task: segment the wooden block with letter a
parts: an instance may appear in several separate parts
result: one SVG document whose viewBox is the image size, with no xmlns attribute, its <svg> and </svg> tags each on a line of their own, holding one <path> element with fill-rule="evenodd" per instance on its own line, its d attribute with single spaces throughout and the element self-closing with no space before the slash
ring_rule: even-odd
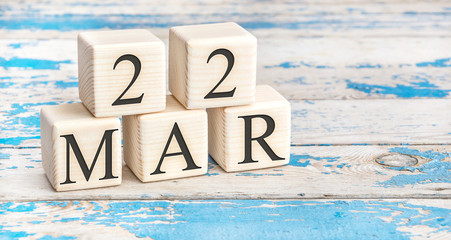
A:
<svg viewBox="0 0 451 240">
<path fill-rule="evenodd" d="M 41 122 L 41 139 L 42 161 L 43 167 L 48 178 L 53 187 L 58 191 L 62 191 L 93 188 L 120 185 L 122 177 L 121 143 L 120 120 L 116 117 L 95 118 L 81 103 L 73 103 L 54 106 L 47 106 L 42 108 L 40 116 Z"/>
<path fill-rule="evenodd" d="M 136 29 L 132 30 L 124 30 L 83 32 L 78 35 L 78 63 L 79 85 L 79 96 L 85 106 L 97 117 L 128 115 L 154 112 L 163 110 L 165 106 L 166 84 L 166 74 L 165 47 L 163 42 L 147 30 Z"/>
<path fill-rule="evenodd" d="M 264 168 L 288 164 L 290 155 L 290 137 L 291 121 L 290 104 L 285 98 L 269 86 L 256 86 L 256 99 L 254 103 L 249 105 L 217 108 L 212 108 L 207 110 L 209 122 L 209 153 L 212 157 L 225 171 L 230 172 Z"/>
<path fill-rule="evenodd" d="M 255 37 L 236 23 L 218 23 L 216 24 L 209 24 L 174 27 L 170 29 L 169 40 L 169 91 L 188 109 L 196 109 L 248 104 L 254 101 L 256 78 L 256 65 L 257 41 Z"/>
<path fill-rule="evenodd" d="M 186 110 L 176 99 L 169 95 L 167 98 L 167 108 L 162 112 L 148 114 L 125 116 L 123 117 L 124 145 L 124 157 L 127 165 L 141 181 L 146 182 L 178 178 L 205 174 L 208 169 L 208 142 L 207 144 L 208 130 L 207 115 L 205 110 Z"/>
</svg>

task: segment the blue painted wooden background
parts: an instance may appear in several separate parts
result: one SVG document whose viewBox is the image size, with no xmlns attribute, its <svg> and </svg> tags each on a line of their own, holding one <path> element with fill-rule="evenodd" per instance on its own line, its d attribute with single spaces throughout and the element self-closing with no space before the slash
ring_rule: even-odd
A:
<svg viewBox="0 0 451 240">
<path fill-rule="evenodd" d="M 451 238 L 451 148 L 451 106 L 449 102 L 451 90 L 451 3 L 435 1 L 425 3 L 418 1 L 345 2 L 337 1 L 239 1 L 227 3 L 219 1 L 158 2 L 130 1 L 51 1 L 34 3 L 7 1 L 0 4 L 0 239 L 30 238 L 39 239 L 74 239 L 92 236 L 107 238 L 145 237 L 159 239 L 370 239 Z M 49 191 L 45 181 L 41 182 L 39 107 L 78 101 L 76 33 L 86 30 L 149 28 L 167 43 L 168 28 L 173 26 L 234 20 L 259 38 L 258 61 L 258 83 L 271 85 L 292 102 L 292 154 L 289 166 L 265 171 L 252 171 L 227 175 L 211 160 L 209 173 L 201 182 L 226 187 L 223 179 L 239 178 L 238 183 L 255 182 L 255 189 L 268 188 L 267 194 L 234 186 L 238 193 L 199 191 L 199 195 L 178 193 L 155 196 L 152 187 L 147 194 L 134 190 L 129 193 L 89 193 L 89 198 L 81 199 L 76 194 L 60 195 Z M 385 166 L 374 164 L 373 158 L 386 153 L 419 158 L 418 164 Z M 37 185 L 30 184 L 29 191 L 21 188 L 27 175 L 40 177 Z M 279 190 L 270 185 L 268 181 L 278 182 Z"/>
</svg>

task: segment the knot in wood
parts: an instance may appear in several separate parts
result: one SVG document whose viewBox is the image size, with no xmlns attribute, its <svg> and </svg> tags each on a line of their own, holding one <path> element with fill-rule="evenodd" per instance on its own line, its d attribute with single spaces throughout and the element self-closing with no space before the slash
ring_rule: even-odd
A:
<svg viewBox="0 0 451 240">
<path fill-rule="evenodd" d="M 407 167 L 416 165 L 419 162 L 416 158 L 409 155 L 403 154 L 395 153 L 393 154 L 389 154 L 380 156 L 376 158 L 376 162 L 384 166 L 391 167 Z"/>
</svg>

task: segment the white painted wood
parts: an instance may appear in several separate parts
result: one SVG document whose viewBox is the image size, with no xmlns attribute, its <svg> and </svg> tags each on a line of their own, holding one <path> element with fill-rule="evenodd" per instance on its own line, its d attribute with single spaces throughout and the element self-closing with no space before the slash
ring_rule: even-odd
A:
<svg viewBox="0 0 451 240">
<path fill-rule="evenodd" d="M 143 199 L 278 198 L 401 198 L 451 198 L 447 171 L 449 156 L 438 162 L 433 157 L 450 150 L 448 145 L 402 146 L 325 146 L 293 147 L 292 152 L 300 164 L 235 174 L 226 174 L 216 165 L 210 163 L 209 175 L 177 180 L 143 184 L 124 166 L 124 184 L 117 187 L 69 192 L 55 193 L 48 182 L 40 162 L 39 135 L 39 108 L 43 105 L 78 101 L 76 36 L 81 29 L 148 28 L 167 43 L 169 26 L 231 21 L 243 24 L 258 40 L 257 83 L 270 85 L 288 99 L 316 100 L 325 99 L 394 99 L 370 101 L 292 101 L 293 111 L 293 144 L 321 143 L 328 144 L 395 143 L 450 144 L 449 106 L 447 100 L 421 99 L 397 101 L 401 98 L 450 98 L 449 46 L 451 33 L 449 2 L 437 0 L 424 2 L 408 0 L 370 2 L 365 0 L 345 1 L 328 0 L 288 1 L 249 1 L 244 8 L 242 1 L 192 1 L 188 3 L 161 1 L 150 4 L 146 1 L 70 1 L 6 2 L 0 3 L 0 121 L 0 183 L 0 200 L 32 201 L 45 199 L 53 202 L 1 202 L 0 207 L 3 215 L 0 234 L 33 234 L 26 238 L 63 237 L 70 233 L 75 237 L 100 239 L 133 238 L 133 229 L 142 229 L 143 237 L 152 237 L 153 229 L 169 227 L 171 232 L 184 239 L 195 226 L 204 226 L 209 229 L 224 229 L 223 223 L 213 224 L 229 208 L 237 209 L 228 221 L 238 230 L 237 217 L 246 216 L 243 223 L 258 226 L 270 221 L 278 230 L 298 220 L 300 224 L 282 233 L 289 234 L 301 228 L 294 238 L 310 235 L 312 226 L 328 230 L 338 226 L 338 230 L 317 238 L 338 238 L 337 233 L 352 233 L 355 239 L 362 236 L 379 237 L 381 232 L 389 231 L 393 234 L 387 238 L 450 239 L 447 209 L 450 205 L 449 200 L 426 199 L 416 200 L 370 200 L 364 209 L 353 208 L 355 200 L 313 202 L 308 200 L 304 205 L 317 205 L 317 213 L 306 215 L 300 202 L 279 203 L 246 201 L 238 202 L 221 200 L 211 214 L 205 214 L 194 220 L 190 216 L 199 216 L 199 210 L 211 205 L 211 201 L 194 201 L 158 202 L 136 209 L 149 202 Z M 420 161 L 415 167 L 434 160 L 437 168 L 419 168 L 414 171 L 391 169 L 374 161 L 380 159 L 396 164 L 412 157 Z M 329 226 L 324 224 L 326 206 L 335 205 L 334 218 Z M 416 150 L 430 158 L 413 155 L 405 157 L 394 151 L 398 148 Z M 359 218 L 356 225 L 343 220 L 353 214 L 374 214 L 371 218 Z M 278 209 L 283 217 L 290 205 L 301 217 L 285 217 L 277 221 Z M 412 184 L 381 187 L 382 183 L 401 178 Z M 218 236 L 225 239 L 244 238 L 237 230 Z M 377 234 L 371 235 L 361 229 L 365 222 L 378 229 Z M 129 203 L 92 199 L 140 199 Z M 81 199 L 83 202 L 57 202 L 53 199 Z M 119 203 L 118 214 L 111 214 L 115 203 Z M 188 215 L 187 208 L 175 208 L 192 204 L 192 210 Z M 263 211 L 267 208 L 270 214 L 246 214 Z M 438 221 L 435 211 L 443 212 Z M 201 186 L 200 190 L 191 191 L 193 186 Z M 313 102 L 318 107 L 304 107 Z M 432 211 L 426 206 L 441 207 Z M 261 215 L 269 216 L 265 219 L 253 217 Z M 99 221 L 89 223 L 93 216 Z M 343 239 L 353 239 L 345 234 Z"/>
<path fill-rule="evenodd" d="M 451 98 L 451 86 L 449 68 L 447 49 L 451 48 L 450 38 L 434 37 L 399 37 L 383 38 L 375 36 L 346 38 L 342 37 L 312 38 L 301 36 L 296 32 L 288 32 L 277 29 L 259 33 L 252 32 L 258 39 L 257 84 L 269 84 L 288 99 L 386 99 L 409 98 Z M 64 83 L 73 86 L 77 77 L 77 55 L 75 45 L 76 34 L 69 40 L 54 39 L 50 40 L 26 40 L 20 39 L 0 40 L 0 52 L 5 61 L 17 58 L 60 62 L 57 69 L 33 69 L 31 66 L 0 68 L 1 76 L 12 77 L 1 81 L 15 83 L 4 92 L 15 99 L 20 96 L 31 96 L 44 93 L 39 91 L 53 91 L 48 97 L 55 96 L 55 99 L 67 96 L 70 86 L 60 90 L 48 87 L 55 83 Z M 159 35 L 167 45 L 167 28 L 163 35 Z M 42 50 L 50 48 L 54 49 L 43 54 Z M 73 99 L 78 99 L 78 94 L 69 96 Z M 126 80 L 131 81 L 131 74 Z M 18 44 L 21 48 L 13 48 Z M 126 65 L 131 63 L 121 62 Z"/>
<path fill-rule="evenodd" d="M 5 188 L 0 188 L 0 200 L 4 201 L 76 200 L 126 199 L 131 200 L 157 199 L 262 199 L 359 198 L 374 198 L 378 199 L 389 198 L 451 198 L 449 170 L 451 148 L 447 145 L 402 146 L 397 145 L 385 146 L 371 145 L 373 146 L 322 146 L 292 147 L 290 164 L 285 166 L 237 173 L 227 173 L 211 160 L 209 164 L 208 174 L 202 176 L 147 183 L 143 183 L 137 179 L 127 166 L 123 167 L 123 181 L 120 186 L 87 190 L 72 191 L 56 193 L 48 182 L 40 161 L 40 148 L 1 149 L 0 179 Z M 406 160 L 404 167 L 392 167 L 379 164 L 376 160 L 381 157 L 401 154 L 417 159 L 417 163 L 412 165 Z"/>
<path fill-rule="evenodd" d="M 292 144 L 300 145 L 311 144 L 425 144 L 451 144 L 451 101 L 444 99 L 409 100 L 399 99 L 397 100 L 333 100 L 311 101 L 291 101 L 292 113 Z"/>
<path fill-rule="evenodd" d="M 49 181 L 56 191 L 64 191 L 120 185 L 122 179 L 121 141 L 120 124 L 119 119 L 114 117 L 104 118 L 96 118 L 80 103 L 74 103 L 55 106 L 51 106 L 43 107 L 41 111 L 41 137 L 42 165 Z M 74 146 L 64 136 L 72 135 L 84 159 L 79 159 L 75 154 Z M 80 161 L 84 161 L 88 170 L 86 173 L 82 171 Z M 31 177 L 23 176 L 25 180 L 31 182 L 35 180 Z M 111 155 L 111 162 L 107 163 L 107 155 Z M 105 135 L 105 131 L 114 131 L 109 135 Z M 111 172 L 108 171 L 107 164 L 111 164 Z"/>
<path fill-rule="evenodd" d="M 388 99 L 386 100 L 342 100 L 290 101 L 292 112 L 292 137 L 291 143 L 295 145 L 318 144 L 405 144 L 449 144 L 451 140 L 450 102 L 446 99 L 426 99 L 404 100 Z M 5 123 L 12 123 L 4 126 L 0 134 L 0 138 L 4 138 L 2 146 L 40 147 L 39 138 L 39 110 L 41 105 L 71 102 L 71 96 L 49 96 L 43 93 L 35 95 L 25 102 L 8 103 L 9 96 L 4 102 L 0 103 L 1 108 L 9 112 L 0 115 L 0 120 Z M 67 90 L 62 92 L 76 94 L 76 91 Z M 57 92 L 59 88 L 55 87 L 50 93 Z"/>
<path fill-rule="evenodd" d="M 205 174 L 208 169 L 208 130 L 207 115 L 205 110 L 186 110 L 174 97 L 169 95 L 166 100 L 167 106 L 165 110 L 157 113 L 126 116 L 123 117 L 124 144 L 124 158 L 126 163 L 136 176 L 143 182 L 147 182 L 194 176 Z"/>
<path fill-rule="evenodd" d="M 115 116 L 137 114 L 155 112 L 163 110 L 165 106 L 166 67 L 165 50 L 164 43 L 149 31 L 141 29 L 134 30 L 98 31 L 80 33 L 78 37 L 78 62 L 79 96 L 85 106 L 97 117 Z"/>
<path fill-rule="evenodd" d="M 289 102 L 273 89 L 267 85 L 256 86 L 256 99 L 254 103 L 249 105 L 217 108 L 212 108 L 207 110 L 208 115 L 209 133 L 208 144 L 209 142 L 209 153 L 216 162 L 227 172 L 231 172 L 265 168 L 288 164 L 290 151 L 291 117 L 291 111 Z M 247 116 L 255 116 L 250 118 L 245 120 Z M 250 136 L 246 136 L 248 131 L 250 131 Z"/>
<path fill-rule="evenodd" d="M 131 3 L 112 1 L 92 1 L 36 2 L 21 4 L 14 1 L 3 3 L 4 8 L 7 13 L 2 16 L 6 20 L 22 17 L 24 24 L 10 24 L 8 29 L 0 29 L 0 34 L 6 38 L 53 38 L 66 37 L 77 30 L 70 31 L 72 25 L 77 29 L 95 28 L 114 29 L 127 27 L 142 28 L 149 27 L 163 29 L 172 26 L 210 22 L 223 22 L 232 20 L 242 24 L 247 24 L 259 31 L 271 34 L 274 29 L 285 29 L 295 32 L 299 35 L 311 37 L 338 36 L 350 37 L 357 36 L 381 36 L 385 37 L 400 36 L 424 36 L 431 37 L 450 36 L 449 5 L 446 1 L 380 1 L 376 2 L 364 1 L 275 1 L 268 2 L 254 1 L 246 2 L 250 7 L 243 7 L 243 1 L 229 1 L 225 2 L 211 1 L 193 1 L 187 4 L 176 1 L 159 1 L 149 4 L 145 1 L 138 1 Z M 43 19 L 54 19 L 59 20 L 48 28 Z M 63 23 L 67 23 L 63 30 L 58 29 Z M 44 25 L 42 32 L 40 25 Z"/>
<path fill-rule="evenodd" d="M 247 31 L 235 23 L 226 23 L 208 24 L 174 27 L 170 29 L 169 42 L 169 91 L 188 109 L 208 108 L 249 104 L 255 99 L 257 39 Z"/>
<path fill-rule="evenodd" d="M 443 199 L 385 200 L 378 199 L 372 200 L 346 199 L 348 200 L 293 200 L 285 201 L 263 200 L 244 201 L 230 200 L 180 201 L 67 201 L 41 202 L 2 202 L 2 238 L 16 238 L 22 236 L 27 239 L 52 238 L 109 239 L 165 239 L 166 237 L 178 239 L 236 239 L 247 237 L 260 239 L 270 237 L 288 239 L 311 239 L 312 235 L 321 239 L 349 239 L 361 236 L 369 236 L 373 239 L 449 239 L 451 235 L 448 224 L 451 201 Z M 256 232 L 252 226 L 265 226 L 266 228 Z M 222 231 L 197 231 L 200 229 L 217 229 Z"/>
</svg>

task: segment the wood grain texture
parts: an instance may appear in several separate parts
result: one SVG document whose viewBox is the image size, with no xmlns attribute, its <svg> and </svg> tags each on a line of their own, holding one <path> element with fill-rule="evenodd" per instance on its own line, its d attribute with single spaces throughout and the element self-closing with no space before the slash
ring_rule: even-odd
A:
<svg viewBox="0 0 451 240">
<path fill-rule="evenodd" d="M 117 116 L 155 112 L 165 109 L 166 66 L 165 47 L 162 41 L 148 31 L 141 29 L 131 30 L 99 31 L 83 32 L 78 35 L 78 64 L 79 96 L 83 103 L 95 117 L 102 117 Z"/>
<path fill-rule="evenodd" d="M 290 148 L 291 120 L 290 116 L 291 112 L 289 102 L 273 89 L 266 85 L 261 85 L 256 87 L 255 102 L 249 105 L 215 108 L 207 109 L 208 117 L 208 146 L 210 156 L 227 172 L 243 171 L 284 165 L 289 162 Z"/>
<path fill-rule="evenodd" d="M 446 99 L 435 99 L 409 100 L 399 99 L 397 100 L 349 100 L 291 101 L 292 113 L 292 144 L 300 145 L 319 144 L 336 144 L 340 145 L 347 144 L 451 144 L 451 102 Z"/>
<path fill-rule="evenodd" d="M 40 149 L 32 148 L 10 149 L 1 149 L 0 180 L 9 188 L 0 188 L 0 199 L 5 201 L 62 200 L 66 199 L 79 200 L 126 199 L 130 200 L 151 199 L 161 200 L 174 199 L 290 199 L 313 198 L 451 198 L 451 164 L 450 147 L 446 145 L 402 146 L 318 146 L 292 147 L 289 166 L 235 173 L 225 173 L 214 161 L 210 160 L 208 173 L 203 176 L 149 183 L 143 183 L 135 177 L 128 167 L 123 167 L 123 181 L 120 186 L 87 190 L 56 193 L 48 182 L 40 163 Z M 387 156 L 401 156 L 401 160 L 395 161 Z"/>
<path fill-rule="evenodd" d="M 357 0 L 353 1 L 316 0 L 288 1 L 157 1 L 150 4 L 146 1 L 71 1 L 0 2 L 0 183 L 8 188 L 0 188 L 0 216 L 0 238 L 103 238 L 107 239 L 140 237 L 159 238 L 255 238 L 314 239 L 329 238 L 352 239 L 450 239 L 450 173 L 449 125 L 450 72 L 451 4 L 446 1 L 435 0 L 426 2 L 412 0 L 378 1 Z M 118 187 L 74 192 L 55 193 L 46 179 L 40 160 L 38 111 L 42 105 L 52 105 L 79 101 L 78 96 L 76 37 L 79 32 L 88 30 L 144 28 L 151 30 L 168 45 L 169 28 L 178 25 L 211 23 L 235 21 L 258 38 L 257 83 L 270 85 L 291 101 L 293 112 L 293 145 L 318 144 L 327 146 L 292 146 L 291 164 L 279 168 L 227 174 L 211 161 L 208 175 L 186 179 L 143 184 L 124 166 L 124 184 Z M 415 200 L 336 200 L 337 198 L 423 198 Z M 257 198 L 292 198 L 298 201 L 252 200 Z M 237 198 L 246 200 L 198 200 L 205 198 Z M 298 198 L 316 198 L 336 199 L 303 201 Z M 191 191 L 193 183 L 203 187 L 196 192 Z M 193 201 L 166 201 L 169 199 L 197 199 Z M 103 201 L 107 199 L 129 199 L 133 201 Z M 58 201 L 78 198 L 84 201 Z M 213 236 L 199 235 L 201 233 L 218 234 Z M 441 145 L 407 145 L 412 143 Z M 165 201 L 150 201 L 145 199 L 161 199 Z M 215 185 L 223 189 L 218 194 Z M 40 200 L 54 200 L 50 202 L 34 202 Z M 380 145 L 389 142 L 395 145 Z"/>
<path fill-rule="evenodd" d="M 65 191 L 121 185 L 122 177 L 121 131 L 119 118 L 114 117 L 102 118 L 96 118 L 80 103 L 73 103 L 54 106 L 46 106 L 41 109 L 41 133 L 42 165 L 49 181 L 56 191 Z M 82 163 L 86 164 L 86 171 L 81 169 Z M 78 157 L 75 148 L 82 154 Z M 70 143 L 70 137 L 75 141 Z M 34 181 L 30 177 L 28 181 Z M 109 135 L 106 131 L 110 131 Z"/>
<path fill-rule="evenodd" d="M 143 182 L 147 182 L 179 178 L 196 176 L 205 174 L 208 169 L 208 130 L 207 115 L 204 109 L 196 110 L 186 110 L 173 96 L 167 95 L 167 106 L 165 110 L 157 113 L 127 116 L 123 116 L 124 142 L 124 160 L 135 175 Z"/>
<path fill-rule="evenodd" d="M 270 31 L 271 35 L 253 33 L 258 39 L 257 84 L 269 84 L 289 99 L 367 99 L 422 98 L 449 98 L 451 87 L 449 69 L 449 55 L 446 50 L 451 48 L 449 38 L 420 37 L 416 38 L 406 37 L 387 38 L 375 37 L 361 37 L 347 38 L 341 37 L 319 38 L 309 38 L 275 29 Z M 33 85 L 37 90 L 57 83 L 60 88 L 71 88 L 77 81 L 77 55 L 75 46 L 76 33 L 70 39 L 66 40 L 55 39 L 49 40 L 28 40 L 20 39 L 0 40 L 0 51 L 3 61 L 0 62 L 0 73 L 5 77 L 4 82 L 12 87 L 20 87 L 17 85 Z M 168 45 L 168 29 L 158 36 Z M 43 57 L 41 49 L 52 48 L 56 51 L 47 52 Z M 18 93 L 10 90 L 10 96 Z"/>
<path fill-rule="evenodd" d="M 307 201 L 297 200 L 282 201 L 266 200 L 197 200 L 195 201 L 79 201 L 25 202 L 0 202 L 0 211 L 4 223 L 0 229 L 0 236 L 4 238 L 24 238 L 28 239 L 51 238 L 71 239 L 80 238 L 92 238 L 94 231 L 97 239 L 132 239 L 136 238 L 159 239 L 235 239 L 239 238 L 266 239 L 359 239 L 363 237 L 367 239 L 447 239 L 451 238 L 450 229 L 450 200 L 311 200 Z"/>
<path fill-rule="evenodd" d="M 228 23 L 206 24 L 174 27 L 170 29 L 169 38 L 169 91 L 188 109 L 197 109 L 251 104 L 255 99 L 257 48 L 257 39 L 247 31 L 235 23 L 229 21 Z"/>
<path fill-rule="evenodd" d="M 63 35 L 69 31 L 74 31 L 82 29 L 99 29 L 108 28 L 113 29 L 150 27 L 165 28 L 181 25 L 231 21 L 237 22 L 244 27 L 268 32 L 268 29 L 281 29 L 295 31 L 307 36 L 329 36 L 333 35 L 350 36 L 354 35 L 361 36 L 375 35 L 382 36 L 440 36 L 445 35 L 450 36 L 449 3 L 438 0 L 423 2 L 407 0 L 399 1 L 356 1 L 348 2 L 328 0 L 324 1 L 282 1 L 272 2 L 250 1 L 230 1 L 226 2 L 216 1 L 193 1 L 189 3 L 158 1 L 150 5 L 144 0 L 136 1 L 132 4 L 113 1 L 100 2 L 96 1 L 77 1 L 73 0 L 62 3 L 52 2 L 42 2 L 18 4 L 11 2 L 3 3 L 4 9 L 9 13 L 2 16 L 2 30 L 6 32 L 13 31 L 26 38 L 35 37 L 40 34 L 34 30 L 42 30 L 47 32 L 44 38 L 51 38 Z"/>
<path fill-rule="evenodd" d="M 296 145 L 327 144 L 343 145 L 354 144 L 449 144 L 451 140 L 451 103 L 446 99 L 389 100 L 322 100 L 290 101 L 292 111 L 291 115 L 292 133 L 291 144 Z M 7 101 L 0 103 L 6 111 L 0 115 L 2 121 L 6 123 L 0 133 L 0 145 L 6 147 L 20 146 L 25 147 L 40 147 L 39 136 L 39 110 L 43 105 L 58 104 L 70 102 L 67 95 L 54 99 L 55 96 L 43 97 L 39 93 L 35 102 L 17 102 L 13 103 Z M 75 90 L 72 94 L 76 94 Z"/>
</svg>

